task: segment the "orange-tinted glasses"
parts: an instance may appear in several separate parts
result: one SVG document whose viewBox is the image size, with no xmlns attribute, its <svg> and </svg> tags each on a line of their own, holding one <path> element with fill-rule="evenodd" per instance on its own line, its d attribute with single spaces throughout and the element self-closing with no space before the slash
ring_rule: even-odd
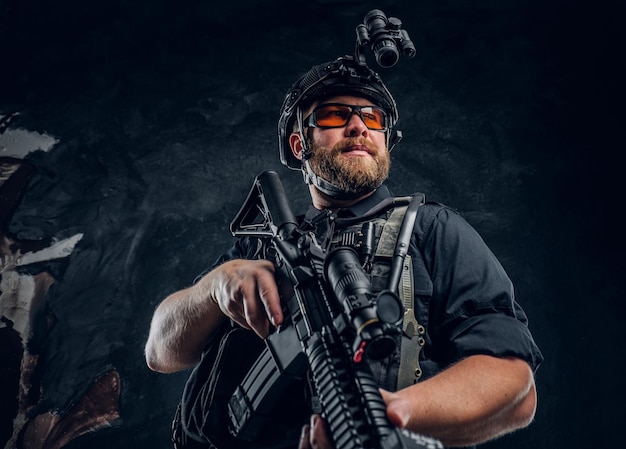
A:
<svg viewBox="0 0 626 449">
<path fill-rule="evenodd" d="M 317 106 L 309 116 L 304 119 L 304 126 L 310 127 L 329 128 L 333 128 L 346 126 L 353 114 L 357 113 L 368 129 L 382 131 L 387 130 L 387 114 L 382 108 L 375 106 L 361 106 L 336 103 L 328 103 Z"/>
</svg>

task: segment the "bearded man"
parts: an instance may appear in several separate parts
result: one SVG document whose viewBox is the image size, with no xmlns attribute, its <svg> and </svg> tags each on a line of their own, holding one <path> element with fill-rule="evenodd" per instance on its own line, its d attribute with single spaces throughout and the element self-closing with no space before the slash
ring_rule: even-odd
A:
<svg viewBox="0 0 626 449">
<path fill-rule="evenodd" d="M 371 366 L 393 425 L 437 438 L 448 447 L 472 446 L 529 425 L 535 415 L 536 399 L 534 373 L 543 358 L 528 329 L 526 315 L 514 298 L 513 287 L 503 268 L 474 229 L 456 211 L 437 203 L 426 202 L 419 209 L 408 250 L 414 263 L 411 270 L 415 281 L 410 310 L 420 335 L 403 336 L 402 345 L 419 345 L 409 380 L 400 376 L 404 353 L 397 352 Z M 292 169 L 301 170 L 313 202 L 301 219 L 313 227 L 321 213 L 330 211 L 337 216 L 361 217 L 392 196 L 384 183 L 389 174 L 391 149 L 402 135 L 394 129 L 398 116 L 395 101 L 377 74 L 348 56 L 316 66 L 299 78 L 287 94 L 278 123 L 280 162 Z M 176 372 L 197 365 L 186 388 L 182 416 L 186 447 L 221 447 L 210 411 L 201 407 L 218 392 L 207 393 L 204 376 L 220 377 L 220 365 L 207 355 L 228 329 L 239 327 L 263 339 L 284 320 L 274 264 L 260 255 L 256 241 L 241 239 L 190 287 L 168 296 L 157 308 L 153 317 L 145 353 L 149 368 L 161 372 Z M 285 436 L 273 448 L 333 448 L 326 421 L 319 415 L 311 413 L 310 423 L 292 422 L 289 426 L 298 428 L 299 439 L 281 426 L 290 416 L 270 420 L 270 430 Z M 255 447 L 229 443 L 233 447 Z"/>
</svg>

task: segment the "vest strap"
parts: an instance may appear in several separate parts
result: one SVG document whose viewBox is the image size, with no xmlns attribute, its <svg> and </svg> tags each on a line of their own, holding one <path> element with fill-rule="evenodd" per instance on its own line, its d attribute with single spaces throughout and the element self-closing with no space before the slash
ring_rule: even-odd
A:
<svg viewBox="0 0 626 449">
<path fill-rule="evenodd" d="M 402 270 L 397 287 L 398 294 L 404 306 L 403 330 L 401 340 L 401 356 L 397 382 L 397 390 L 413 384 L 418 381 L 422 374 L 422 370 L 419 364 L 419 356 L 425 342 L 423 337 L 425 330 L 423 326 L 419 324 L 416 318 L 414 308 L 414 286 L 413 269 L 411 257 L 407 254 L 409 245 L 408 241 L 399 242 L 398 238 L 410 239 L 416 215 L 416 208 L 425 201 L 423 194 L 417 194 L 411 203 L 395 207 L 387 221 L 384 225 L 382 233 L 376 249 L 375 257 L 383 257 L 393 259 L 400 252 L 403 256 Z M 412 213 L 407 214 L 407 210 L 413 204 Z M 409 229 L 411 232 L 400 232 Z M 390 289 L 396 287 L 389 285 Z"/>
</svg>

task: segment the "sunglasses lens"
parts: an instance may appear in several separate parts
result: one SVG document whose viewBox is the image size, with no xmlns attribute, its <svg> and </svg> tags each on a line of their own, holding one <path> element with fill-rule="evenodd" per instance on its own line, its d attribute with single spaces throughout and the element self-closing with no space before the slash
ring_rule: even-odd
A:
<svg viewBox="0 0 626 449">
<path fill-rule="evenodd" d="M 364 122 L 369 129 L 380 130 L 385 128 L 385 114 L 381 109 L 373 107 L 365 107 L 361 109 L 362 117 Z"/>
<path fill-rule="evenodd" d="M 351 109 L 349 106 L 333 105 L 323 106 L 315 111 L 315 117 L 318 126 L 329 127 L 338 127 L 345 126 L 349 119 L 351 114 Z"/>
</svg>

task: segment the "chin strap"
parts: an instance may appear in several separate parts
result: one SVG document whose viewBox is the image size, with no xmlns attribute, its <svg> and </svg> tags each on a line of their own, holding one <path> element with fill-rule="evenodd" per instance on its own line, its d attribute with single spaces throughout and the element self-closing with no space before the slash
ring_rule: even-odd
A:
<svg viewBox="0 0 626 449">
<path fill-rule="evenodd" d="M 328 181 L 314 173 L 307 158 L 303 159 L 302 170 L 303 177 L 306 184 L 312 184 L 324 194 L 334 199 L 341 200 L 350 200 L 357 199 L 370 192 L 370 189 L 365 189 L 354 191 L 345 191 Z"/>
</svg>

